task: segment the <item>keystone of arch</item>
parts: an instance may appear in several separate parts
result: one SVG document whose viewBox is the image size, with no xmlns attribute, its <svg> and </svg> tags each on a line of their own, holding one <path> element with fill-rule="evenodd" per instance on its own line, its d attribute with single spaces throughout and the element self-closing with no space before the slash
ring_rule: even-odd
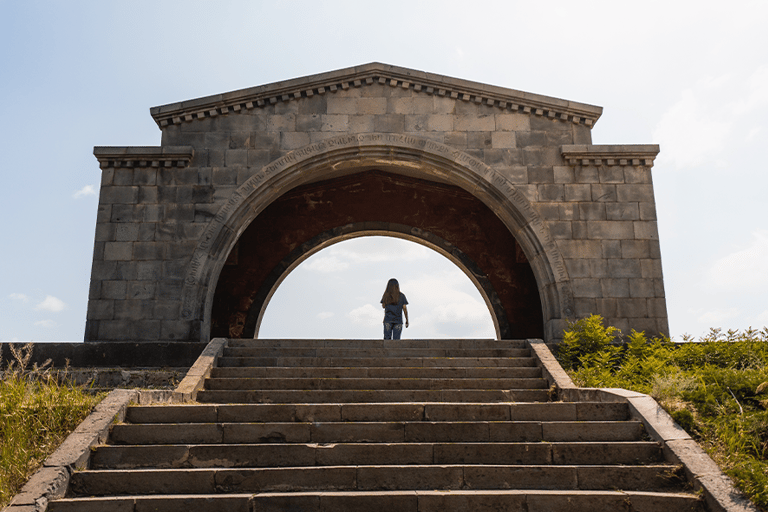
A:
<svg viewBox="0 0 768 512">
<path fill-rule="evenodd" d="M 255 173 L 236 190 L 219 210 L 201 236 L 187 269 L 182 291 L 182 320 L 202 320 L 201 341 L 206 341 L 210 328 L 210 311 L 219 273 L 229 253 L 243 231 L 269 204 L 296 186 L 375 168 L 456 185 L 471 193 L 495 212 L 517 240 L 529 260 L 539 287 L 547 338 L 553 337 L 552 328 L 546 324 L 573 317 L 573 295 L 564 261 L 546 225 L 528 199 L 502 174 L 478 159 L 449 146 L 411 134 L 368 133 L 343 135 L 318 142 L 290 152 L 268 164 Z"/>
</svg>

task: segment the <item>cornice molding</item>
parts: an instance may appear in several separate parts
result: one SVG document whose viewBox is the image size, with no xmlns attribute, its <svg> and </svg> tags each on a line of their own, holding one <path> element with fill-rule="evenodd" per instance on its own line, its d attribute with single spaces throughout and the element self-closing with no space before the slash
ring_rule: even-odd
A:
<svg viewBox="0 0 768 512">
<path fill-rule="evenodd" d="M 94 150 L 94 155 L 99 162 L 101 168 L 125 168 L 152 167 L 156 168 L 165 167 L 188 167 L 194 155 L 194 149 L 190 146 L 146 146 L 112 147 L 96 146 Z"/>
<path fill-rule="evenodd" d="M 568 164 L 574 166 L 578 165 L 587 166 L 591 165 L 595 166 L 606 165 L 611 166 L 615 165 L 622 166 L 653 166 L 655 158 L 660 150 L 658 145 L 562 145 L 561 154 Z"/>
<path fill-rule="evenodd" d="M 364 65 L 231 92 L 152 108 L 150 112 L 160 128 L 206 118 L 210 118 L 295 100 L 370 85 L 375 83 L 408 89 L 425 94 L 436 95 L 495 107 L 502 110 L 540 116 L 591 127 L 599 118 L 603 108 L 595 106 L 449 77 L 378 63 Z"/>
</svg>

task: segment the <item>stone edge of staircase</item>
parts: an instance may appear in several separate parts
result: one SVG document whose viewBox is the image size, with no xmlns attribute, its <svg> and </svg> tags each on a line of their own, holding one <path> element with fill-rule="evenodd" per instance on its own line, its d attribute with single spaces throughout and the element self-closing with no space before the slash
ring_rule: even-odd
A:
<svg viewBox="0 0 768 512">
<path fill-rule="evenodd" d="M 111 392 L 44 463 L 2 512 L 45 512 L 49 501 L 63 497 L 66 493 L 72 471 L 86 468 L 92 447 L 106 442 L 111 424 L 124 420 L 126 409 L 131 402 L 146 405 L 156 403 L 180 403 L 194 401 L 228 342 L 226 338 L 214 338 L 206 347 L 174 391 L 116 389 Z M 661 443 L 667 460 L 684 466 L 686 475 L 696 490 L 702 492 L 710 512 L 760 512 L 757 508 L 733 486 L 731 481 L 687 433 L 648 395 L 621 389 L 578 388 L 558 363 L 548 345 L 541 340 L 528 338 L 527 342 L 548 383 L 556 392 L 559 399 L 568 402 L 592 401 L 603 402 L 627 402 L 633 417 L 641 421 L 652 438 Z"/>
<path fill-rule="evenodd" d="M 673 419 L 650 395 L 618 388 L 578 388 L 557 361 L 548 345 L 541 340 L 528 338 L 527 342 L 550 387 L 554 387 L 559 399 L 566 402 L 627 402 L 632 417 L 642 422 L 649 435 L 656 441 L 662 444 L 665 458 L 671 463 L 683 465 L 687 479 L 693 485 L 694 490 L 702 492 L 708 508 L 711 512 L 759 512 L 759 509 L 744 496 L 699 445 Z"/>
</svg>

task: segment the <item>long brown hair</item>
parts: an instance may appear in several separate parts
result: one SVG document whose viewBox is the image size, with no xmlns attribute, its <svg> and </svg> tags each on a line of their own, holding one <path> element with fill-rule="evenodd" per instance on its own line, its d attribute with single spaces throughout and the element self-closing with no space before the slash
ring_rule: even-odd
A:
<svg viewBox="0 0 768 512">
<path fill-rule="evenodd" d="M 397 280 L 393 278 L 388 281 L 386 289 L 382 297 L 381 302 L 386 305 L 394 305 L 398 304 L 400 299 L 400 295 L 399 284 Z"/>
</svg>

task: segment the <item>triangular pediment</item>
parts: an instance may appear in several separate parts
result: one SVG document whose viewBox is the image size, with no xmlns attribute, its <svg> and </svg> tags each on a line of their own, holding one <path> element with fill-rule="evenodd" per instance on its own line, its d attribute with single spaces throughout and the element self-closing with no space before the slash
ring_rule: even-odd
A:
<svg viewBox="0 0 768 512">
<path fill-rule="evenodd" d="M 171 125 L 259 108 L 269 104 L 291 101 L 376 84 L 413 90 L 420 93 L 448 97 L 458 100 L 495 107 L 503 110 L 541 116 L 562 121 L 592 126 L 603 112 L 601 107 L 465 80 L 379 63 L 371 63 L 363 65 L 254 87 L 151 108 L 151 115 L 161 128 Z"/>
</svg>

